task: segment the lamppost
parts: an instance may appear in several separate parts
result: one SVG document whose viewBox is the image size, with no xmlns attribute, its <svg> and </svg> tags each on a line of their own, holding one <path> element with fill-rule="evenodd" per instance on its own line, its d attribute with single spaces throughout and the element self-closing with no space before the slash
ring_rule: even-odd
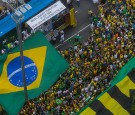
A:
<svg viewBox="0 0 135 115">
<path fill-rule="evenodd" d="M 14 11 L 12 15 L 11 16 L 11 17 L 14 21 L 16 24 L 17 35 L 18 37 L 19 43 L 20 53 L 21 63 L 22 73 L 23 81 L 24 89 L 25 101 L 28 101 L 27 88 L 26 82 L 25 71 L 25 67 L 24 60 L 23 51 L 22 36 L 21 25 L 22 21 L 24 18 L 24 16 L 23 15 L 19 15 L 19 17 Z"/>
<path fill-rule="evenodd" d="M 7 5 L 11 8 L 13 12 L 11 16 L 11 17 L 14 21 L 16 24 L 17 35 L 18 37 L 19 42 L 20 54 L 21 62 L 22 76 L 24 88 L 25 101 L 28 101 L 27 87 L 25 73 L 25 66 L 24 62 L 23 49 L 22 38 L 21 25 L 22 21 L 24 18 L 23 12 L 24 14 L 26 11 L 31 9 L 31 6 L 28 4 L 24 4 L 26 3 L 22 0 L 19 0 L 19 2 L 22 4 L 19 8 L 18 6 L 18 0 L 16 2 L 16 8 L 14 4 L 14 6 L 8 1 L 10 0 L 1 0 L 6 3 L 7 3 Z"/>
</svg>

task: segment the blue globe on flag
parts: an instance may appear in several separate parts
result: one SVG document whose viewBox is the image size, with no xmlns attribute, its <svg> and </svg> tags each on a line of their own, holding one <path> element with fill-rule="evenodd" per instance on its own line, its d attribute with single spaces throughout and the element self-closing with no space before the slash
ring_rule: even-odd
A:
<svg viewBox="0 0 135 115">
<path fill-rule="evenodd" d="M 20 56 L 15 58 L 11 61 L 10 61 L 7 67 L 7 70 L 8 78 L 11 84 L 12 84 L 18 87 L 22 87 L 24 86 L 23 82 L 22 71 L 21 64 L 21 60 Z M 24 57 L 24 64 L 25 70 L 26 84 L 27 86 L 31 84 L 36 80 L 38 73 L 38 71 L 36 65 L 33 60 L 25 56 Z"/>
</svg>

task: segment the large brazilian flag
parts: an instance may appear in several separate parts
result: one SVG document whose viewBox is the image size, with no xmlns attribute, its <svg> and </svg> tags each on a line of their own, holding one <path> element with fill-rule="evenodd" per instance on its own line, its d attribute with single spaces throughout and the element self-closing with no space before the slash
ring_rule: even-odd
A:
<svg viewBox="0 0 135 115">
<path fill-rule="evenodd" d="M 116 77 L 112 80 L 111 86 L 100 95 L 93 101 L 83 108 L 78 114 L 83 115 L 134 115 L 132 111 L 131 110 L 131 106 L 133 102 L 133 97 L 135 94 L 135 58 L 132 58 L 119 72 Z"/>
<path fill-rule="evenodd" d="M 28 92 L 28 98 L 31 99 L 36 97 L 49 88 L 55 82 L 56 82 L 60 75 L 61 74 L 67 69 L 68 65 L 67 61 L 62 57 L 60 53 L 58 53 L 56 49 L 49 43 L 41 32 L 37 32 L 33 37 L 29 38 L 23 43 L 24 55 L 25 71 L 26 77 L 26 81 Z M 17 47 L 12 50 L 11 50 L 9 54 L 6 54 L 0 57 L 0 103 L 8 113 L 10 115 L 16 115 L 20 110 L 24 103 L 24 92 L 22 74 L 21 63 L 20 58 L 19 47 Z"/>
</svg>

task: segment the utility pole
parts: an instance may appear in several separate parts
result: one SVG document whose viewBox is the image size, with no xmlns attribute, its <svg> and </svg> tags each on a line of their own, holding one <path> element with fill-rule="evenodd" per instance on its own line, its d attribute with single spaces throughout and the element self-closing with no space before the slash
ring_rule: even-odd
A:
<svg viewBox="0 0 135 115">
<path fill-rule="evenodd" d="M 22 73 L 22 77 L 23 81 L 24 89 L 25 102 L 28 101 L 27 86 L 26 82 L 25 69 L 24 58 L 23 51 L 22 36 L 22 26 L 21 28 L 22 21 L 24 18 L 23 12 L 24 14 L 26 11 L 31 9 L 31 6 L 28 4 L 24 4 L 26 3 L 22 0 L 16 0 L 16 5 L 12 5 L 9 0 L 3 0 L 3 2 L 4 2 L 11 8 L 13 12 L 11 16 L 11 17 L 14 21 L 16 23 L 16 27 L 19 44 L 20 54 L 21 65 Z M 18 5 L 20 1 L 21 6 L 18 6 Z"/>
<path fill-rule="evenodd" d="M 19 42 L 20 53 L 21 63 L 22 73 L 23 81 L 24 89 L 25 101 L 28 101 L 27 88 L 26 80 L 25 73 L 25 68 L 24 59 L 23 50 L 22 37 L 21 24 L 22 18 L 18 19 L 20 20 L 15 20 L 12 14 L 12 19 L 16 22 L 16 26 L 17 34 Z"/>
</svg>

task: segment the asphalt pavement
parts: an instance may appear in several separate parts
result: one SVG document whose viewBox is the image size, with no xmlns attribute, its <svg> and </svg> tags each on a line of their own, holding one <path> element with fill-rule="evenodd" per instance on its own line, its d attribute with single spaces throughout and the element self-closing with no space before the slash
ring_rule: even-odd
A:
<svg viewBox="0 0 135 115">
<path fill-rule="evenodd" d="M 70 47 L 70 44 L 66 41 L 69 41 L 66 39 L 71 39 L 73 36 L 79 32 L 80 36 L 81 34 L 82 40 L 81 39 L 82 43 L 84 41 L 90 36 L 89 28 L 90 20 L 88 18 L 88 10 L 90 9 L 95 13 L 97 13 L 97 8 L 98 10 L 97 6 L 99 5 L 93 3 L 92 0 L 80 0 L 80 7 L 77 6 L 76 2 L 73 2 L 73 5 L 75 9 L 75 11 L 77 22 L 77 26 L 75 27 L 69 27 L 65 29 L 64 28 L 65 37 L 65 41 L 62 45 L 61 42 L 57 41 L 57 44 L 56 42 L 55 47 L 60 49 L 61 50 L 68 49 L 66 48 Z"/>
</svg>

